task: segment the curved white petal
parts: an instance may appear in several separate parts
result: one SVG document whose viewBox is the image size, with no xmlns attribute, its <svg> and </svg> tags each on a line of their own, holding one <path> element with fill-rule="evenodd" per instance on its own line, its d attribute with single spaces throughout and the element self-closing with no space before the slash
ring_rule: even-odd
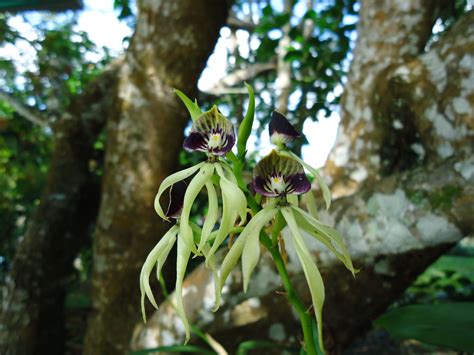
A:
<svg viewBox="0 0 474 355">
<path fill-rule="evenodd" d="M 291 231 L 293 236 L 292 240 L 299 259 L 302 265 L 306 280 L 308 284 L 310 291 L 317 322 L 319 343 L 322 351 L 324 351 L 322 332 L 322 311 L 325 295 L 324 284 L 320 273 L 314 261 L 312 260 L 311 255 L 301 235 L 297 224 L 293 215 L 293 210 L 288 207 L 284 207 L 281 211 Z"/>
<path fill-rule="evenodd" d="M 303 210 L 294 206 L 293 208 L 296 212 L 295 216 L 301 228 L 320 241 L 340 259 L 346 267 L 349 270 L 354 274 L 358 271 L 354 269 L 349 252 L 342 238 L 335 229 L 319 221 Z"/>
<path fill-rule="evenodd" d="M 201 251 L 206 243 L 217 221 L 218 215 L 218 203 L 216 190 L 212 182 L 208 181 L 205 185 L 208 193 L 208 211 L 202 230 L 201 234 L 201 238 L 199 242 L 198 251 Z"/>
<path fill-rule="evenodd" d="M 262 228 L 274 217 L 278 210 L 278 208 L 274 206 L 267 206 L 256 214 L 249 222 L 234 243 L 222 262 L 220 280 L 219 286 L 222 289 L 228 276 L 238 261 L 243 251 L 246 240 L 251 234 L 253 238 L 258 238 L 259 235 Z M 251 273 L 250 267 L 249 269 Z"/>
<path fill-rule="evenodd" d="M 160 186 L 157 194 L 154 200 L 154 206 L 155 210 L 160 217 L 166 220 L 169 219 L 166 217 L 160 204 L 160 198 L 163 193 L 166 189 L 170 187 L 177 182 L 185 179 L 191 176 L 205 164 L 205 161 L 198 164 L 189 168 L 182 170 L 171 175 L 165 178 L 162 182 Z"/>
<path fill-rule="evenodd" d="M 189 228 L 189 221 L 191 209 L 194 202 L 197 196 L 204 186 L 210 179 L 214 172 L 214 165 L 209 163 L 205 163 L 199 171 L 194 177 L 189 184 L 186 190 L 180 220 L 180 236 L 184 241 L 188 247 L 193 253 L 198 254 L 193 238 L 193 234 L 191 228 Z"/>
<path fill-rule="evenodd" d="M 185 329 L 186 338 L 185 342 L 189 341 L 190 335 L 190 327 L 185 313 L 183 301 L 183 292 L 182 287 L 185 274 L 191 251 L 187 244 L 183 239 L 179 237 L 177 244 L 177 264 L 176 273 L 177 271 L 175 290 L 176 304 L 176 308 L 178 315 L 182 321 Z M 187 228 L 191 229 L 189 226 Z"/>
<path fill-rule="evenodd" d="M 152 250 L 147 257 L 142 267 L 140 274 L 141 305 L 142 314 L 144 322 L 146 323 L 146 317 L 144 301 L 145 301 L 145 295 L 146 295 L 154 307 L 159 308 L 155 299 L 149 283 L 149 277 L 153 268 L 155 264 L 162 256 L 165 251 L 166 246 L 170 244 L 173 245 L 175 241 L 178 230 L 178 226 L 172 226 L 167 232 L 160 240 Z"/>
</svg>

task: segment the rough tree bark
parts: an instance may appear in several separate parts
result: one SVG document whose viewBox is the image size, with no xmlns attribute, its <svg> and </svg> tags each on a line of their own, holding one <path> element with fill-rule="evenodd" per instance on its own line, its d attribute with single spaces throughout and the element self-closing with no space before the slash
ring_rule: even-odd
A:
<svg viewBox="0 0 474 355">
<path fill-rule="evenodd" d="M 85 354 L 118 354 L 127 352 L 134 324 L 140 319 L 138 282 L 140 268 L 150 250 L 168 226 L 157 217 L 153 209 L 153 199 L 160 182 L 177 167 L 178 153 L 182 145 L 184 127 L 189 120 L 171 88 L 179 88 L 189 94 L 195 92 L 195 84 L 216 42 L 219 30 L 226 21 L 229 4 L 221 0 L 198 1 L 192 0 L 163 1 L 149 0 L 140 2 L 136 30 L 119 75 L 117 115 L 109 118 L 107 126 L 107 148 L 105 162 L 105 172 L 102 183 L 102 198 L 94 240 L 94 266 L 92 282 L 93 313 L 90 318 L 86 337 Z"/>
<path fill-rule="evenodd" d="M 376 2 L 362 0 L 357 47 L 342 104 L 342 124 L 338 143 L 329 163 L 329 173 L 336 191 L 346 196 L 335 201 L 330 214 L 322 213 L 322 219 L 337 227 L 346 240 L 356 265 L 363 268 L 355 280 L 315 241 L 310 248 L 321 266 L 326 286 L 327 297 L 324 312 L 326 345 L 329 352 L 338 353 L 356 337 L 370 327 L 373 319 L 387 308 L 429 264 L 461 238 L 473 232 L 474 198 L 474 181 L 472 139 L 474 130 L 474 12 L 467 13 L 432 46 L 424 51 L 434 19 L 435 6 L 422 1 Z M 230 351 L 247 336 L 249 328 L 260 330 L 252 335 L 277 341 L 298 343 L 297 324 L 286 304 L 284 295 L 275 292 L 280 286 L 277 274 L 265 258 L 255 272 L 247 295 L 241 293 L 241 275 L 236 271 L 222 298 L 226 303 L 216 314 L 212 313 L 212 277 L 203 266 L 199 268 L 186 280 L 187 307 L 191 320 L 207 330 Z M 137 348 L 182 341 L 183 335 L 175 322 L 176 316 L 166 303 L 155 315 L 147 327 L 138 326 L 133 345 Z M 289 270 L 295 274 L 293 278 L 309 304 L 308 293 L 292 249 L 289 249 Z"/>
<path fill-rule="evenodd" d="M 91 226 L 95 219 L 99 203 L 99 189 L 98 178 L 90 171 L 89 162 L 93 157 L 93 143 L 104 126 L 108 111 L 112 105 L 116 80 L 116 68 L 105 72 L 87 88 L 84 94 L 74 99 L 68 111 L 53 129 L 55 138 L 53 155 L 45 190 L 41 199 L 41 203 L 30 220 L 26 234 L 19 245 L 7 283 L 5 301 L 2 307 L 0 335 L 0 354 L 64 354 L 64 329 L 63 308 L 66 282 L 73 272 L 73 261 L 80 249 L 89 239 Z"/>
</svg>

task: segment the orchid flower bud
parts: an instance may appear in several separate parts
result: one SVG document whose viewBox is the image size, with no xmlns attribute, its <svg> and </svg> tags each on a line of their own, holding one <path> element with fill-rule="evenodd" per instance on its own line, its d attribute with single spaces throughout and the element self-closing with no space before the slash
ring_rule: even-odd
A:
<svg viewBox="0 0 474 355">
<path fill-rule="evenodd" d="M 282 114 L 276 111 L 273 111 L 270 123 L 269 128 L 270 139 L 272 143 L 278 146 L 284 146 L 292 141 L 297 138 L 301 137 L 301 134 L 295 130 L 295 128 L 291 125 L 286 117 Z"/>
</svg>

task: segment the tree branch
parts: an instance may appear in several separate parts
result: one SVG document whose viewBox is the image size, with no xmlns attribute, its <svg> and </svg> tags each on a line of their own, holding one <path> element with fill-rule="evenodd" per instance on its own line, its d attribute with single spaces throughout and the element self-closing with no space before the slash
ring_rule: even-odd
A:
<svg viewBox="0 0 474 355">
<path fill-rule="evenodd" d="M 244 88 L 231 88 L 251 79 L 262 73 L 276 69 L 276 62 L 270 62 L 268 63 L 256 63 L 247 65 L 245 68 L 237 70 L 228 74 L 217 82 L 210 88 L 204 90 L 204 92 L 213 95 L 221 95 L 224 93 L 247 93 L 247 90 Z"/>
<path fill-rule="evenodd" d="M 239 30 L 239 29 L 248 31 L 249 32 L 253 32 L 257 26 L 256 24 L 246 21 L 240 19 L 233 13 L 231 13 L 228 18 L 227 21 L 227 26 L 234 30 Z"/>
<path fill-rule="evenodd" d="M 0 99 L 6 102 L 21 116 L 31 122 L 42 127 L 49 127 L 48 121 L 42 114 L 38 112 L 34 112 L 32 108 L 30 108 L 25 105 L 12 95 L 0 89 Z"/>
</svg>

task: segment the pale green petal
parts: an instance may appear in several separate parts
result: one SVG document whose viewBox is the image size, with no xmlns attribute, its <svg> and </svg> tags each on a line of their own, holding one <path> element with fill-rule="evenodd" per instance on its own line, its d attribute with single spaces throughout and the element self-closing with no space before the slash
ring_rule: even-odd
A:
<svg viewBox="0 0 474 355">
<path fill-rule="evenodd" d="M 335 229 L 325 224 L 314 218 L 307 212 L 299 208 L 293 208 L 296 212 L 296 217 L 301 224 L 300 226 L 311 235 L 327 246 L 344 264 L 348 270 L 349 270 L 354 274 L 358 271 L 354 269 L 350 255 L 342 237 L 338 233 Z"/>
<path fill-rule="evenodd" d="M 317 322 L 319 343 L 322 351 L 324 352 L 324 349 L 322 333 L 322 311 L 325 295 L 324 284 L 320 273 L 314 261 L 312 260 L 311 255 L 301 235 L 294 217 L 292 209 L 288 207 L 284 207 L 281 211 L 293 235 L 292 241 L 293 240 L 296 252 L 302 265 L 306 280 L 308 284 L 310 291 Z"/>
<path fill-rule="evenodd" d="M 319 218 L 319 215 L 317 209 L 316 201 L 313 193 L 312 190 L 309 190 L 308 192 L 303 195 L 303 198 L 309 213 L 315 218 Z"/>
<path fill-rule="evenodd" d="M 191 176 L 205 164 L 205 162 L 203 162 L 191 167 L 175 173 L 169 176 L 164 179 L 160 186 L 157 194 L 154 201 L 154 206 L 155 210 L 160 217 L 167 220 L 169 219 L 166 217 L 160 204 L 160 198 L 164 191 L 179 181 L 186 179 Z"/>
<path fill-rule="evenodd" d="M 199 171 L 191 181 L 188 186 L 185 195 L 180 220 L 180 236 L 184 241 L 188 247 L 193 253 L 198 254 L 193 238 L 193 234 L 191 228 L 189 228 L 189 221 L 191 209 L 194 202 L 197 196 L 204 186 L 210 179 L 214 172 L 214 165 L 209 163 L 205 163 Z"/>
<path fill-rule="evenodd" d="M 289 195 L 285 196 L 287 197 L 287 201 L 291 204 L 297 206 L 298 206 L 298 195 L 289 194 Z"/>
<path fill-rule="evenodd" d="M 209 266 L 213 273 L 213 277 L 215 293 L 215 305 L 213 309 L 211 310 L 215 311 L 219 308 L 221 300 L 221 290 L 219 286 L 219 274 L 217 268 L 217 261 L 215 255 L 210 256 L 208 255 L 210 248 L 209 244 L 205 244 L 202 250 L 204 255 L 208 261 Z"/>
<path fill-rule="evenodd" d="M 242 260 L 243 286 L 244 292 L 247 292 L 248 284 L 252 273 L 258 263 L 260 255 L 260 249 L 259 240 L 260 230 L 255 230 L 250 232 L 245 241 L 242 253 Z"/>
<path fill-rule="evenodd" d="M 245 222 L 247 211 L 247 204 L 245 196 L 238 186 L 227 179 L 220 165 L 216 165 L 216 170 L 220 177 L 220 185 L 223 197 L 223 210 L 221 224 L 216 237 L 208 254 L 209 256 L 213 256 L 222 243 L 229 234 L 235 223 L 239 214 L 241 218 L 241 221 Z M 206 264 L 209 268 L 208 262 L 206 257 Z"/>
<path fill-rule="evenodd" d="M 319 186 L 321 189 L 323 194 L 323 198 L 325 202 L 326 206 L 326 210 L 328 210 L 330 208 L 331 202 L 331 194 L 329 188 L 317 170 L 312 174 L 315 176 L 315 177 Z"/>
<path fill-rule="evenodd" d="M 182 321 L 185 329 L 186 338 L 185 342 L 189 341 L 190 337 L 190 327 L 185 313 L 183 301 L 183 289 L 182 291 L 183 282 L 188 262 L 190 257 L 191 251 L 186 242 L 179 236 L 177 244 L 177 261 L 176 274 L 177 272 L 176 281 L 175 291 L 176 303 L 176 308 L 178 315 Z M 186 229 L 191 229 L 188 225 Z"/>
<path fill-rule="evenodd" d="M 167 232 L 160 240 L 156 245 L 151 251 L 147 257 L 142 267 L 140 274 L 141 305 L 142 314 L 144 322 L 146 323 L 146 317 L 144 301 L 145 301 L 145 295 L 146 295 L 154 307 L 159 308 L 155 299 L 149 283 L 149 277 L 154 266 L 158 259 L 160 259 L 165 250 L 166 246 L 171 243 L 174 244 L 178 230 L 177 226 L 172 226 Z"/>
<path fill-rule="evenodd" d="M 217 232 L 216 236 L 214 240 L 211 248 L 208 253 L 208 257 L 214 255 L 218 248 L 222 243 L 228 235 L 234 224 L 237 217 L 236 211 L 232 209 L 231 202 L 226 195 L 223 195 L 223 211 L 221 220 L 221 224 Z M 208 258 L 206 258 L 206 266 L 209 267 Z"/>
<path fill-rule="evenodd" d="M 211 181 L 205 183 L 208 194 L 208 212 L 202 229 L 201 236 L 198 248 L 198 251 L 201 251 L 206 243 L 217 221 L 218 215 L 218 205 L 217 194 L 213 184 Z"/>
<path fill-rule="evenodd" d="M 220 288 L 222 289 L 228 276 L 238 261 L 243 251 L 246 239 L 250 234 L 259 235 L 262 228 L 274 217 L 278 210 L 278 208 L 274 206 L 267 206 L 256 214 L 249 222 L 226 255 L 222 263 L 220 279 Z"/>
<path fill-rule="evenodd" d="M 242 191 L 238 186 L 233 173 L 232 173 L 227 176 L 222 169 L 219 163 L 216 167 L 216 171 L 221 179 L 220 184 L 223 194 L 228 196 L 228 197 L 233 203 L 234 208 L 237 212 L 241 220 L 240 225 L 242 225 L 246 222 L 247 210 L 247 201 L 245 195 Z M 228 176 L 231 176 L 232 181 L 229 180 Z"/>
<path fill-rule="evenodd" d="M 175 238 L 171 239 L 170 239 L 168 243 L 163 247 L 163 252 L 162 252 L 157 260 L 156 267 L 156 272 L 157 280 L 159 281 L 161 276 L 161 272 L 162 268 L 168 257 L 170 252 L 175 244 L 176 240 Z M 178 233 L 179 229 L 177 225 L 172 228 L 176 228 L 176 233 Z"/>
<path fill-rule="evenodd" d="M 281 153 L 281 154 L 292 157 L 302 164 L 315 178 L 323 194 L 323 198 L 325 201 L 327 211 L 330 207 L 331 201 L 331 194 L 329 189 L 327 185 L 322 178 L 319 173 L 319 169 L 316 169 L 306 163 L 300 158 L 295 154 L 293 152 L 286 151 L 282 152 Z"/>
</svg>

